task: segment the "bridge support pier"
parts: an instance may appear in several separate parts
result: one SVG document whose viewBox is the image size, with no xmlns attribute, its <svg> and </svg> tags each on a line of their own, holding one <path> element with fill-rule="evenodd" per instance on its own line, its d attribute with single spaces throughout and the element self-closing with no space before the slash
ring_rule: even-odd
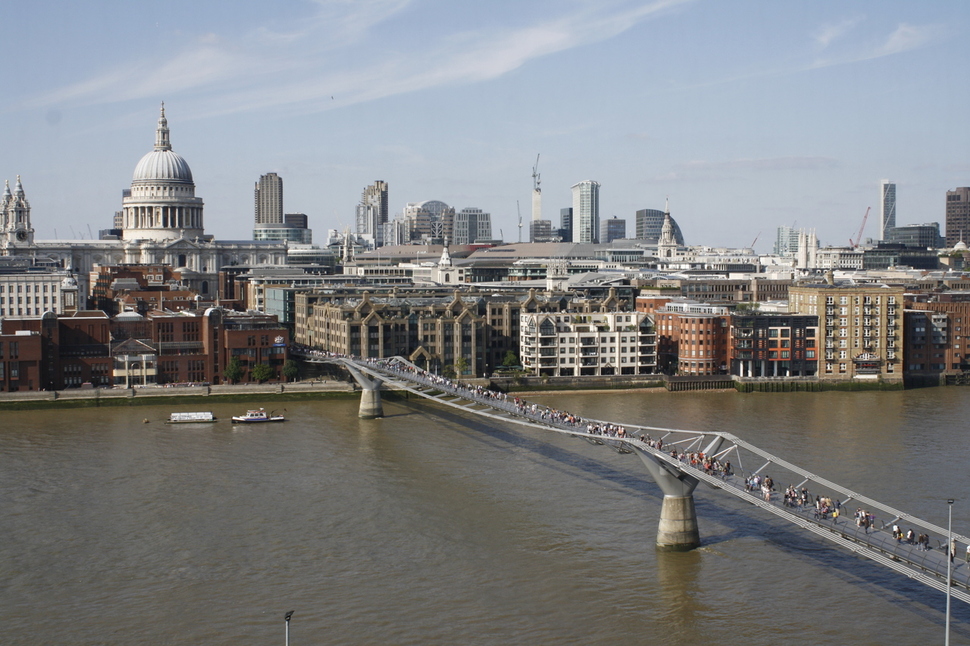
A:
<svg viewBox="0 0 970 646">
<path fill-rule="evenodd" d="M 382 400 L 380 390 L 380 384 L 379 381 L 375 388 L 363 388 L 361 392 L 361 398 L 358 417 L 362 419 L 373 419 L 383 417 Z"/>
<path fill-rule="evenodd" d="M 699 533 L 693 495 L 685 496 L 664 496 L 661 511 L 657 537 L 657 548 L 664 551 L 687 551 L 695 548 L 700 545 Z"/>
<path fill-rule="evenodd" d="M 687 551 L 700 546 L 700 541 L 693 495 L 698 480 L 682 472 L 659 457 L 645 451 L 636 450 L 651 476 L 664 493 L 656 544 L 658 549 L 665 551 Z"/>
<path fill-rule="evenodd" d="M 382 398 L 381 400 L 380 388 L 383 382 L 378 378 L 370 378 L 365 375 L 348 362 L 341 362 L 347 369 L 361 388 L 361 399 L 358 416 L 362 419 L 373 419 L 383 417 Z"/>
</svg>

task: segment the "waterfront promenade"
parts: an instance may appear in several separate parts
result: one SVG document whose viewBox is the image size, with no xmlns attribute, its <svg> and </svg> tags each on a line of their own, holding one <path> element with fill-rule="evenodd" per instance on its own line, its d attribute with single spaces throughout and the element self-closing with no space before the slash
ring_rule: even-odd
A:
<svg viewBox="0 0 970 646">
<path fill-rule="evenodd" d="M 148 386 L 129 388 L 79 388 L 56 391 L 31 391 L 0 393 L 0 406 L 6 403 L 53 402 L 75 403 L 85 405 L 91 405 L 99 401 L 122 403 L 126 400 L 162 400 L 172 398 L 221 396 L 225 397 L 246 396 L 258 397 L 284 394 L 293 395 L 299 394 L 350 393 L 355 391 L 354 384 L 343 381 L 331 380 L 311 380 L 288 383 L 206 385 Z"/>
</svg>

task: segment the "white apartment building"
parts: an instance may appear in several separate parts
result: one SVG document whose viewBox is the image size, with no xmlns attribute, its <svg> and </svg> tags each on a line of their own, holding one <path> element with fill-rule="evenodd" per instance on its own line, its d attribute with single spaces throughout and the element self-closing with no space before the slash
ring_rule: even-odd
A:
<svg viewBox="0 0 970 646">
<path fill-rule="evenodd" d="M 826 247 L 817 250 L 815 268 L 820 269 L 847 270 L 862 270 L 864 254 L 862 250 L 846 248 L 847 247 Z"/>
<path fill-rule="evenodd" d="M 33 272 L 0 273 L 0 317 L 38 317 L 46 312 L 63 313 L 68 309 L 77 309 L 77 283 L 67 271 Z"/>
<path fill-rule="evenodd" d="M 618 312 L 584 313 L 553 312 L 549 313 L 522 313 L 520 321 L 520 358 L 525 371 L 541 376 L 592 376 L 652 374 L 656 370 L 657 354 L 657 342 L 653 319 L 649 315 L 639 312 Z"/>
</svg>

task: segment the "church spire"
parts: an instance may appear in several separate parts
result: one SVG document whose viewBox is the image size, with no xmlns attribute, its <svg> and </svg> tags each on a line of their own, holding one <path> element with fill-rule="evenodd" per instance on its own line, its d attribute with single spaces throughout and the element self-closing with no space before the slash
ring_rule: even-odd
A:
<svg viewBox="0 0 970 646">
<path fill-rule="evenodd" d="M 161 110 L 156 133 L 156 140 L 154 148 L 155 151 L 164 151 L 171 150 L 171 146 L 169 136 L 169 131 L 164 109 L 164 101 L 161 104 Z"/>
<path fill-rule="evenodd" d="M 14 194 L 18 197 L 24 197 L 24 190 L 21 181 L 21 176 L 17 174 L 16 186 L 15 184 Z"/>
<path fill-rule="evenodd" d="M 3 197 L 6 198 L 12 197 L 12 196 L 9 185 L 9 180 L 5 180 L 5 189 L 4 187 Z"/>
<path fill-rule="evenodd" d="M 452 260 L 449 252 L 448 243 L 448 238 L 445 236 L 442 254 L 438 264 L 440 268 L 441 267 L 452 267 Z"/>
</svg>

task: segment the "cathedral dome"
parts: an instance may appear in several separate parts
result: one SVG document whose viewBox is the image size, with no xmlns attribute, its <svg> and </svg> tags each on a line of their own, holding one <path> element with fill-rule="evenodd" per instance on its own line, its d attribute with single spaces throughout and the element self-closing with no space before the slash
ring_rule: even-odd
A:
<svg viewBox="0 0 970 646">
<path fill-rule="evenodd" d="M 185 159 L 173 151 L 169 150 L 154 150 L 148 153 L 138 162 L 133 175 L 133 181 L 139 182 L 160 180 L 193 183 L 192 173 Z"/>
<path fill-rule="evenodd" d="M 138 163 L 133 174 L 133 182 L 139 183 L 161 181 L 193 184 L 192 173 L 185 159 L 172 150 L 169 135 L 169 131 L 163 103 L 156 133 L 156 139 L 154 150 L 145 155 Z"/>
</svg>

